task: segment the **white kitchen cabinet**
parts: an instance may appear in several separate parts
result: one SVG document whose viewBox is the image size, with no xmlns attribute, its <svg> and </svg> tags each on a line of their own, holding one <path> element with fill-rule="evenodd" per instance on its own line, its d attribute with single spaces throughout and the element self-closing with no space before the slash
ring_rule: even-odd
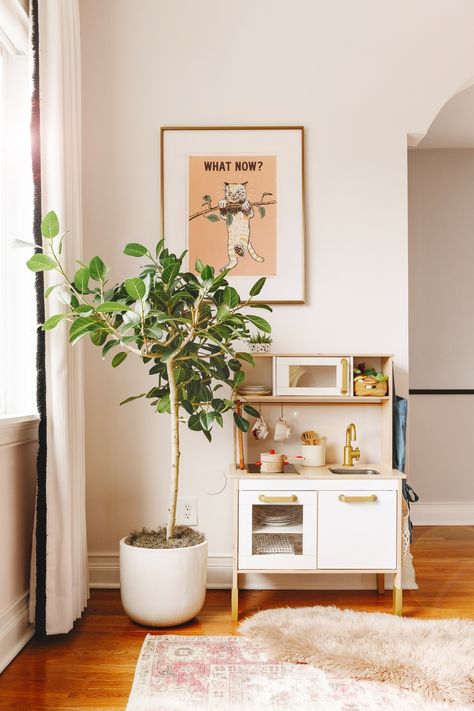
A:
<svg viewBox="0 0 474 711">
<path fill-rule="evenodd" d="M 361 569 L 366 570 L 388 569 L 395 570 L 397 563 L 397 491 L 379 491 L 376 485 L 362 490 L 354 490 L 350 481 L 346 487 L 331 491 L 321 491 L 318 495 L 318 527 L 317 534 L 318 568 L 341 570 Z"/>
<path fill-rule="evenodd" d="M 397 593 L 394 609 L 400 614 L 401 564 L 401 507 L 403 474 L 378 466 L 379 475 L 350 478 L 332 474 L 328 467 L 307 467 L 296 465 L 296 473 L 279 475 L 249 474 L 238 469 L 232 471 L 234 486 L 234 562 L 232 606 L 233 617 L 237 620 L 238 588 L 238 576 L 243 573 L 360 573 L 395 574 Z"/>
<path fill-rule="evenodd" d="M 287 570 L 313 569 L 316 567 L 317 495 L 315 491 L 301 491 L 288 482 L 287 489 L 272 490 L 267 488 L 257 491 L 240 490 L 239 499 L 239 567 L 243 569 L 266 570 L 284 566 Z"/>
</svg>

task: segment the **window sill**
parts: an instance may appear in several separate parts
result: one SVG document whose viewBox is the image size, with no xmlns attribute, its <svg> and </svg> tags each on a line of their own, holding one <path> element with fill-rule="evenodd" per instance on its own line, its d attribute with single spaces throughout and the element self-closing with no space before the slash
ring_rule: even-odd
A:
<svg viewBox="0 0 474 711">
<path fill-rule="evenodd" d="M 38 425 L 39 419 L 38 415 L 0 415 L 0 447 L 19 445 L 37 441 L 38 431 Z"/>
</svg>

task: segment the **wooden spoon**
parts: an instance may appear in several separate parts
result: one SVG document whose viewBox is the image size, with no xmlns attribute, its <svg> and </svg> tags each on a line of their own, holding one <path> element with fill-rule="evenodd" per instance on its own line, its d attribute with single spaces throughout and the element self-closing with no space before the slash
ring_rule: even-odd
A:
<svg viewBox="0 0 474 711">
<path fill-rule="evenodd" d="M 302 440 L 304 444 L 313 445 L 317 443 L 318 437 L 317 433 L 314 431 L 306 431 L 302 433 Z"/>
</svg>

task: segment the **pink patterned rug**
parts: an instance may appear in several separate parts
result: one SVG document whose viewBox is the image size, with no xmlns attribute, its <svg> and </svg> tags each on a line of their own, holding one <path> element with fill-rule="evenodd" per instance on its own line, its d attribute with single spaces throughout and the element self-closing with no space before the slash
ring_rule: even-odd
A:
<svg viewBox="0 0 474 711">
<path fill-rule="evenodd" d="M 385 684 L 336 679 L 313 667 L 306 665 L 274 662 L 244 638 L 233 636 L 199 636 L 147 635 L 138 662 L 127 711 L 391 711 L 465 711 L 467 707 L 429 703 L 417 694 L 404 692 Z"/>
</svg>

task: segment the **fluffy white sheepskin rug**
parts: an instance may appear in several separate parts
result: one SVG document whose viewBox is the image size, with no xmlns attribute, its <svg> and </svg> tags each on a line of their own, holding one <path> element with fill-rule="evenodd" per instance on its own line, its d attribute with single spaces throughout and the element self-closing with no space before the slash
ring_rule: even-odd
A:
<svg viewBox="0 0 474 711">
<path fill-rule="evenodd" d="M 367 613 L 328 607 L 294 608 L 263 610 L 240 624 L 241 633 L 255 642 L 269 655 L 282 661 L 297 663 L 307 663 L 339 677 L 390 683 L 404 690 L 421 692 L 431 700 L 464 704 L 474 704 L 474 622 L 460 619 L 431 620 L 411 619 L 380 613 Z"/>
</svg>

